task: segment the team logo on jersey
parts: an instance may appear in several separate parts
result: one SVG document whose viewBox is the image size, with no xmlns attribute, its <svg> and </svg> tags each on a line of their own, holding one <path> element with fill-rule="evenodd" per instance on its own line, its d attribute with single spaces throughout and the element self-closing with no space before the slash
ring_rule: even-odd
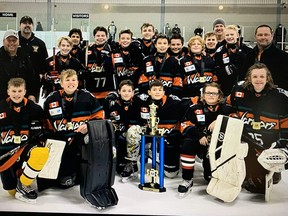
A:
<svg viewBox="0 0 288 216">
<path fill-rule="evenodd" d="M 203 114 L 203 110 L 202 109 L 198 109 L 194 111 L 196 115 Z"/>
<path fill-rule="evenodd" d="M 54 101 L 56 102 L 49 103 L 49 108 L 55 108 L 59 106 L 59 102 L 58 101 Z"/>
<path fill-rule="evenodd" d="M 32 46 L 33 50 L 33 52 L 38 53 L 39 46 L 34 46 L 36 45 Z"/>
<path fill-rule="evenodd" d="M 238 97 L 243 98 L 244 96 L 244 92 L 235 92 L 235 97 Z"/>
<path fill-rule="evenodd" d="M 87 52 L 88 55 L 91 55 L 92 53 L 91 49 L 90 51 L 89 49 Z"/>
<path fill-rule="evenodd" d="M 228 55 L 229 54 L 225 53 L 222 55 L 222 58 L 226 58 Z"/>
<path fill-rule="evenodd" d="M 0 119 L 2 119 L 6 118 L 6 112 L 2 112 L 4 113 L 0 113 Z"/>
</svg>

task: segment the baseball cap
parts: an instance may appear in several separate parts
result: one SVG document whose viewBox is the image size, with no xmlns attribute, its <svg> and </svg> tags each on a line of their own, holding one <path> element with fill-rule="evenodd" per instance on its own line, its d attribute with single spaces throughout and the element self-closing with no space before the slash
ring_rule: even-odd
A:
<svg viewBox="0 0 288 216">
<path fill-rule="evenodd" d="M 29 22 L 27 23 L 32 23 L 33 25 L 33 19 L 31 17 L 27 16 L 23 16 L 20 21 L 20 25 L 22 23 Z"/>
<path fill-rule="evenodd" d="M 7 30 L 4 34 L 3 39 L 4 40 L 8 38 L 8 37 L 13 36 L 18 39 L 19 39 L 18 32 L 12 29 Z"/>
</svg>

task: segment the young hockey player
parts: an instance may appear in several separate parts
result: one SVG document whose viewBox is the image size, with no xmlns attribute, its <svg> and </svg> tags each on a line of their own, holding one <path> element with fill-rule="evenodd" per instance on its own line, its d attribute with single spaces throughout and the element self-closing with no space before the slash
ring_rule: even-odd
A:
<svg viewBox="0 0 288 216">
<path fill-rule="evenodd" d="M 72 50 L 73 43 L 71 38 L 67 36 L 63 36 L 58 39 L 58 41 L 57 45 L 59 49 L 58 53 L 46 59 L 46 65 L 45 69 L 46 73 L 43 80 L 44 84 L 43 90 L 44 90 L 46 96 L 52 91 L 61 89 L 60 82 L 60 75 L 63 70 L 69 69 L 73 69 L 78 72 L 83 68 L 79 60 L 71 56 L 70 54 L 71 48 Z"/>
<path fill-rule="evenodd" d="M 138 97 L 134 96 L 134 86 L 132 80 L 124 80 L 120 82 L 118 89 L 118 94 L 113 92 L 109 94 L 106 98 L 104 103 L 104 107 L 106 119 L 111 119 L 115 128 L 115 132 L 117 152 L 117 161 L 116 170 L 120 175 L 121 173 L 122 181 L 125 182 L 128 180 L 127 172 L 130 170 L 122 170 L 126 167 L 131 167 L 126 164 L 131 162 L 126 160 L 127 154 L 127 142 L 126 137 L 127 131 L 131 126 L 136 128 L 136 125 L 141 125 L 140 121 L 139 102 Z M 134 167 L 137 172 L 136 164 Z"/>
<path fill-rule="evenodd" d="M 213 59 L 209 56 L 205 56 L 203 53 L 204 47 L 205 46 L 204 41 L 200 36 L 194 36 L 189 39 L 188 46 L 189 52 L 180 62 L 181 66 L 183 81 L 183 97 L 189 97 L 200 96 L 200 90 L 204 85 L 206 83 L 216 82 L 218 80 L 215 71 L 215 67 Z"/>
<path fill-rule="evenodd" d="M 30 203 L 35 203 L 37 198 L 37 194 L 31 186 L 32 183 L 44 166 L 48 158 L 49 150 L 48 148 L 42 146 L 42 141 L 44 131 L 43 126 L 44 113 L 41 107 L 23 96 L 26 94 L 26 87 L 25 80 L 21 78 L 12 78 L 8 83 L 8 88 L 7 92 L 9 96 L 7 99 L 0 102 L 0 123 L 1 141 L 0 150 L 1 154 L 0 167 L 1 178 L 4 190 L 6 190 L 17 199 Z"/>
<path fill-rule="evenodd" d="M 239 40 L 239 35 L 237 26 L 233 25 L 228 25 L 224 30 L 224 36 L 226 44 L 218 48 L 214 56 L 216 67 L 216 72 L 218 79 L 218 83 L 221 84 L 221 88 L 224 94 L 224 96 L 228 96 L 230 94 L 233 87 L 237 82 L 244 79 L 246 71 L 241 74 L 240 69 L 243 64 L 244 58 L 246 54 L 252 51 L 252 48 L 248 47 Z"/>
<path fill-rule="evenodd" d="M 154 24 L 148 23 L 143 23 L 143 24 L 140 29 L 141 31 L 142 39 L 139 39 L 139 40 L 141 43 L 142 50 L 143 56 L 144 57 L 151 55 L 153 55 L 156 53 L 156 49 L 153 40 L 153 38 L 155 34 L 155 29 L 153 25 Z"/>
<path fill-rule="evenodd" d="M 217 38 L 215 33 L 213 32 L 207 32 L 204 37 L 205 45 L 205 49 L 204 51 L 205 55 L 209 55 L 212 58 L 214 58 L 215 52 L 216 52 Z"/>
<path fill-rule="evenodd" d="M 225 115 L 229 115 L 233 113 L 233 110 L 231 106 L 224 103 L 223 97 L 223 93 L 217 83 L 214 82 L 210 83 L 206 83 L 203 88 L 203 92 L 201 97 L 195 97 L 191 99 L 193 103 L 188 110 L 183 122 L 181 124 L 181 128 L 184 138 L 184 140 L 181 146 L 180 154 L 182 170 L 182 174 L 183 182 L 179 185 L 178 190 L 180 197 L 185 195 L 192 190 L 195 160 L 196 155 L 200 156 L 203 160 L 204 177 L 209 183 L 211 176 L 210 163 L 207 154 L 212 132 L 213 131 L 216 119 L 219 114 Z"/>
<path fill-rule="evenodd" d="M 130 29 L 128 29 L 120 31 L 119 36 L 119 40 L 116 46 L 113 50 L 112 59 L 114 67 L 116 73 L 117 81 L 118 85 L 122 80 L 128 79 L 132 81 L 134 85 L 135 88 L 137 88 L 139 78 L 140 74 L 140 68 L 138 67 L 142 66 L 142 59 L 143 59 L 140 42 L 136 40 L 132 40 L 133 34 Z"/>
<path fill-rule="evenodd" d="M 46 123 L 47 129 L 49 129 L 51 133 L 49 138 L 59 140 L 65 141 L 66 145 L 63 152 L 59 171 L 57 180 L 53 180 L 42 178 L 38 178 L 38 190 L 42 190 L 51 186 L 55 185 L 63 188 L 67 188 L 71 187 L 77 183 L 79 171 L 79 157 L 81 146 L 84 142 L 84 136 L 87 132 L 87 121 L 95 119 L 104 119 L 104 111 L 95 97 L 89 92 L 78 88 L 78 79 L 76 71 L 71 69 L 69 69 L 62 72 L 60 76 L 60 82 L 62 89 L 51 93 L 44 102 L 44 109 L 47 119 Z"/>
<path fill-rule="evenodd" d="M 266 65 L 261 63 L 252 65 L 248 70 L 245 78 L 245 82 L 235 86 L 231 94 L 226 100 L 235 107 L 239 116 L 244 123 L 243 140 L 248 143 L 249 147 L 248 155 L 245 159 L 246 167 L 246 178 L 244 182 L 243 187 L 249 191 L 265 194 L 265 176 L 269 171 L 264 169 L 257 160 L 260 152 L 264 149 L 281 148 L 287 151 L 288 125 L 287 111 L 288 109 L 288 92 L 275 86 L 270 72 Z M 275 184 L 279 182 L 281 178 L 280 173 L 274 173 L 273 183 Z M 277 163 L 277 160 L 273 162 Z M 284 168 L 285 161 L 283 165 Z"/>
<path fill-rule="evenodd" d="M 106 27 L 98 26 L 93 30 L 93 34 L 95 41 L 94 43 L 87 45 L 81 54 L 80 61 L 85 66 L 85 70 L 79 75 L 79 79 L 84 83 L 84 87 L 89 91 L 96 97 L 100 104 L 102 104 L 105 98 L 109 92 L 117 90 L 116 76 L 115 75 L 111 56 L 112 48 L 110 43 L 108 43 L 108 33 Z"/>
<path fill-rule="evenodd" d="M 174 56 L 170 56 L 167 51 L 169 47 L 169 40 L 167 36 L 162 34 L 158 34 L 155 40 L 155 47 L 157 48 L 157 52 L 155 55 L 147 56 L 143 61 L 143 66 L 142 70 L 143 70 L 138 83 L 139 85 L 139 89 L 140 93 L 147 93 L 149 86 L 149 82 L 154 79 L 159 79 L 163 83 L 165 94 L 168 95 L 173 94 L 181 97 L 182 89 L 182 80 L 179 68 L 178 61 Z"/>
<path fill-rule="evenodd" d="M 149 105 L 153 103 L 157 106 L 156 111 L 156 115 L 159 119 L 158 128 L 163 130 L 165 138 L 164 149 L 164 153 L 165 157 L 164 162 L 164 173 L 166 177 L 172 178 L 176 177 L 179 172 L 179 153 L 182 137 L 180 131 L 180 120 L 184 115 L 190 104 L 190 100 L 181 101 L 177 96 L 172 95 L 166 96 L 164 90 L 163 83 L 159 80 L 155 80 L 150 83 L 149 88 L 148 95 L 140 95 L 140 114 L 142 119 L 147 123 L 150 119 L 150 109 Z M 127 152 L 128 157 L 131 156 L 131 160 L 135 160 L 139 154 L 140 139 L 139 142 L 135 142 L 133 147 L 127 149 L 128 153 Z M 147 133 L 149 133 L 149 123 L 148 126 Z M 139 151 L 130 152 L 135 149 Z M 132 171 L 130 175 L 133 175 Z"/>
</svg>

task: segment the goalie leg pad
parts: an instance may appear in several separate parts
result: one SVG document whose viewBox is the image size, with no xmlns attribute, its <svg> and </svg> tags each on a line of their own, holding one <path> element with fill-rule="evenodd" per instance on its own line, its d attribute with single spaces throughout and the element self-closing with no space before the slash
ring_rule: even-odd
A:
<svg viewBox="0 0 288 216">
<path fill-rule="evenodd" d="M 82 152 L 81 156 L 82 160 L 81 165 L 81 174 L 82 176 L 80 184 L 80 193 L 82 197 L 86 200 L 92 205 L 98 208 L 104 208 L 110 206 L 117 205 L 118 201 L 118 198 L 113 188 L 111 187 L 114 183 L 116 168 L 116 153 L 114 132 L 113 127 L 111 122 L 107 120 L 94 120 L 87 123 L 88 128 L 89 140 L 88 144 L 82 146 Z"/>
<path fill-rule="evenodd" d="M 230 118 L 225 116 L 219 115 L 216 122 L 215 127 L 213 132 L 209 149 L 209 156 L 212 173 L 212 178 L 209 183 L 207 189 L 206 188 L 207 193 L 220 199 L 226 202 L 233 202 L 241 191 L 241 187 L 246 175 L 244 157 L 246 156 L 248 149 L 248 145 L 245 143 L 241 143 L 240 141 L 243 128 L 243 124 L 242 120 Z"/>
<path fill-rule="evenodd" d="M 45 164 L 48 159 L 49 153 L 49 148 L 45 147 L 36 147 L 31 150 L 29 159 L 28 160 L 26 165 L 20 178 L 21 183 L 27 186 L 30 185 L 37 176 Z"/>
<path fill-rule="evenodd" d="M 140 136 L 141 131 L 141 127 L 138 125 L 132 125 L 127 131 L 126 135 L 127 147 L 127 159 L 134 161 L 136 161 L 139 155 L 140 146 L 141 134 Z"/>
</svg>

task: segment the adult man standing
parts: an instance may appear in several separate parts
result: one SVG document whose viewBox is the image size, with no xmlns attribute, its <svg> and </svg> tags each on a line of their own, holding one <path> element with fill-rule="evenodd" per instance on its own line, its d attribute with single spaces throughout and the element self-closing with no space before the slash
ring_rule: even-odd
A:
<svg viewBox="0 0 288 216">
<path fill-rule="evenodd" d="M 38 95 L 36 95 L 37 100 L 38 100 L 40 89 L 40 82 L 41 74 L 44 74 L 44 70 L 45 60 L 48 56 L 47 49 L 45 44 L 42 40 L 35 36 L 36 35 L 32 32 L 33 28 L 33 21 L 31 17 L 27 16 L 23 16 L 20 21 L 20 31 L 18 32 L 19 36 L 20 45 L 22 49 L 24 54 L 28 56 L 31 60 L 35 73 L 35 74 L 39 76 L 39 82 L 37 83 L 37 87 L 39 90 Z"/>
<path fill-rule="evenodd" d="M 216 35 L 218 43 L 217 42 L 216 49 L 221 46 L 226 44 L 225 38 L 224 36 L 225 22 L 222 18 L 218 18 L 214 20 L 213 25 L 213 30 Z"/>
<path fill-rule="evenodd" d="M 288 53 L 277 48 L 273 43 L 273 29 L 268 25 L 264 24 L 257 27 L 255 31 L 255 35 L 256 45 L 252 51 L 248 53 L 244 61 L 242 70 L 245 75 L 249 67 L 256 63 L 263 63 L 267 66 L 271 73 L 275 84 L 279 87 L 288 90 L 288 69 L 287 65 L 288 59 Z"/>
<path fill-rule="evenodd" d="M 26 96 L 30 99 L 36 102 L 36 96 L 39 92 L 37 86 L 40 82 L 35 73 L 30 59 L 27 55 L 24 55 L 19 45 L 19 37 L 17 31 L 13 30 L 7 30 L 4 34 L 3 41 L 3 45 L 0 49 L 0 78 L 1 76 L 0 83 L 0 100 L 7 99 L 7 87 L 8 81 L 12 78 L 17 77 L 21 77 L 26 81 L 27 91 Z"/>
</svg>

